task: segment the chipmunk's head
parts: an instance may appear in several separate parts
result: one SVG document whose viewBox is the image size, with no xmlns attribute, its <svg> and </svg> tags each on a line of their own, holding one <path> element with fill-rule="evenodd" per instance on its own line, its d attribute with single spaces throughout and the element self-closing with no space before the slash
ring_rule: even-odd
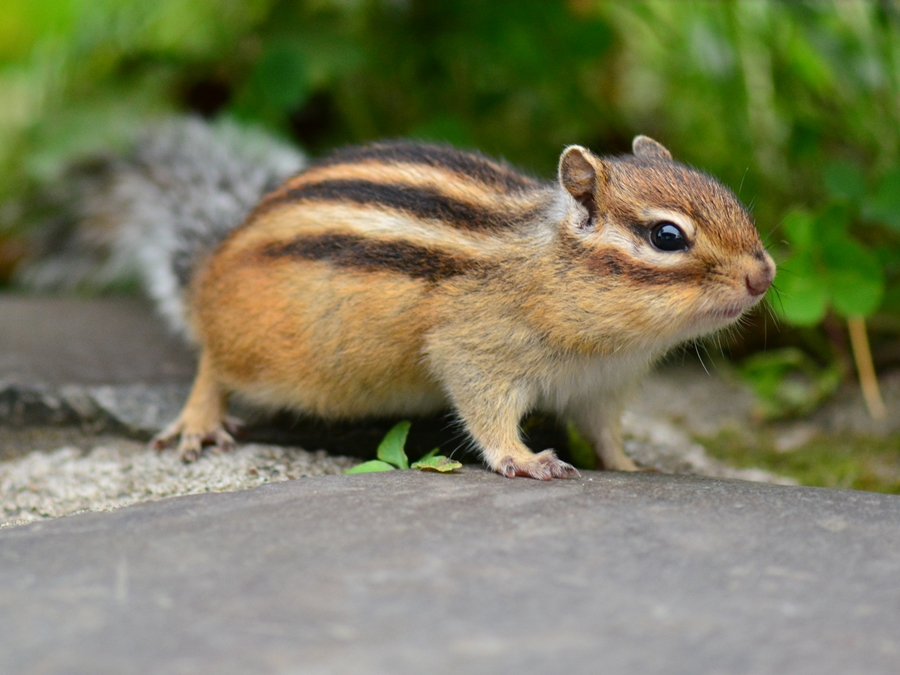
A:
<svg viewBox="0 0 900 675">
<path fill-rule="evenodd" d="M 635 330 L 635 335 L 654 335 L 662 345 L 696 337 L 729 325 L 761 300 L 775 277 L 775 263 L 764 247 L 748 213 L 733 193 L 713 178 L 673 160 L 667 148 L 646 136 L 635 137 L 632 155 L 600 158 L 581 146 L 569 146 L 560 158 L 559 181 L 567 194 L 568 213 L 561 226 L 560 241 L 572 264 L 599 292 L 597 301 L 604 303 L 604 315 L 614 311 L 622 328 Z"/>
</svg>

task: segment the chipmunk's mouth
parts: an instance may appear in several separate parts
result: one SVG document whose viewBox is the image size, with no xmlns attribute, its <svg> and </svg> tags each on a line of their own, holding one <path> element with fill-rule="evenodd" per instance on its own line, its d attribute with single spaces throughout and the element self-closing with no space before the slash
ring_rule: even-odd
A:
<svg viewBox="0 0 900 675">
<path fill-rule="evenodd" d="M 693 338 L 710 334 L 728 327 L 738 321 L 743 314 L 755 304 L 732 302 L 718 306 L 708 307 L 703 311 L 695 315 L 695 321 L 688 337 Z"/>
<path fill-rule="evenodd" d="M 744 312 L 746 308 L 742 306 L 733 306 L 724 308 L 716 310 L 713 314 L 714 318 L 717 318 L 725 320 L 732 320 L 737 318 Z"/>
<path fill-rule="evenodd" d="M 748 306 L 747 304 L 734 303 L 708 310 L 705 315 L 707 320 L 712 322 L 715 325 L 726 325 L 732 323 L 753 306 L 752 304 Z"/>
<path fill-rule="evenodd" d="M 740 321 L 741 317 L 745 315 L 758 305 L 762 297 L 752 297 L 739 293 L 730 293 L 726 292 L 717 297 L 713 296 L 702 303 L 693 316 L 693 323 L 689 331 L 690 337 L 696 337 L 713 333 L 733 325 Z"/>
<path fill-rule="evenodd" d="M 732 322 L 739 318 L 741 315 L 755 307 L 762 299 L 762 295 L 753 296 L 722 298 L 722 302 L 718 307 L 712 308 L 708 311 L 707 316 L 715 321 Z"/>
</svg>

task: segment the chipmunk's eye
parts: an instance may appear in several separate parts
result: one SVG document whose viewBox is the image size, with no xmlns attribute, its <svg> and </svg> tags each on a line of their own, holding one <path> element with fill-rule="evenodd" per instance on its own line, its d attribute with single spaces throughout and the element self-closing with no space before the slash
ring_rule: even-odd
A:
<svg viewBox="0 0 900 675">
<path fill-rule="evenodd" d="M 661 222 L 654 226 L 650 232 L 650 241 L 659 250 L 668 252 L 685 250 L 688 246 L 688 242 L 681 228 L 670 222 Z"/>
</svg>

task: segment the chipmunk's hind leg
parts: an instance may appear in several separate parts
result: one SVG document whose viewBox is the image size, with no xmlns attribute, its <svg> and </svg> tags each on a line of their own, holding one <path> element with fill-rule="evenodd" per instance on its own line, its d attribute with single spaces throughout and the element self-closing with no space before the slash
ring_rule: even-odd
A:
<svg viewBox="0 0 900 675">
<path fill-rule="evenodd" d="M 160 450 L 178 441 L 177 450 L 183 461 L 192 462 L 199 458 L 204 445 L 210 445 L 216 451 L 225 451 L 233 449 L 235 443 L 231 434 L 236 432 L 240 421 L 227 417 L 227 393 L 215 375 L 215 369 L 208 355 L 204 353 L 201 357 L 197 375 L 186 403 L 178 418 L 151 441 L 152 445 Z"/>
<path fill-rule="evenodd" d="M 607 470 L 632 472 L 640 470 L 633 460 L 624 453 L 621 429 L 621 417 L 623 405 L 616 397 L 610 396 L 608 401 L 600 400 L 582 403 L 569 412 L 577 428 L 592 444 L 603 469 Z"/>
</svg>

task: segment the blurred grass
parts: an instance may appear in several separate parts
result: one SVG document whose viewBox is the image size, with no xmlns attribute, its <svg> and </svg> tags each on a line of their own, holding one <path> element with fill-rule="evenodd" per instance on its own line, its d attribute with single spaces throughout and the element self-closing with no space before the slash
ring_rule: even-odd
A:
<svg viewBox="0 0 900 675">
<path fill-rule="evenodd" d="M 862 437 L 845 434 L 815 436 L 798 447 L 787 450 L 778 450 L 771 430 L 760 434 L 754 443 L 733 434 L 723 433 L 716 437 L 699 439 L 710 455 L 732 466 L 743 468 L 759 468 L 793 478 L 803 485 L 865 490 L 895 494 L 900 494 L 900 437 Z"/>
</svg>

